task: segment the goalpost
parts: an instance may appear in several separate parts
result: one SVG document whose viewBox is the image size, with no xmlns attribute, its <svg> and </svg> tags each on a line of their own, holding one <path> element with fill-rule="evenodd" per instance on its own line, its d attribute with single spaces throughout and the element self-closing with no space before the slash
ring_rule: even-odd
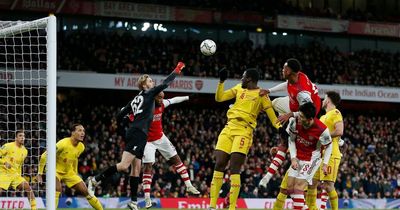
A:
<svg viewBox="0 0 400 210">
<path fill-rule="evenodd" d="M 57 60 L 56 51 L 56 17 L 52 15 L 38 20 L 30 21 L 0 21 L 0 146 L 15 139 L 15 132 L 19 129 L 24 129 L 26 138 L 24 144 L 28 151 L 28 155 L 22 168 L 22 176 L 27 180 L 35 194 L 36 199 L 46 195 L 46 209 L 51 210 L 56 209 L 55 205 L 56 149 L 56 83 L 57 79 L 56 74 L 56 64 Z M 48 151 L 45 186 L 42 186 L 37 183 L 37 176 L 40 157 L 44 150 Z M 19 194 L 10 189 L 6 192 L 8 197 L 14 197 Z M 13 206 L 0 206 L 0 208 L 21 208 L 14 203 Z M 20 196 L 27 196 L 25 193 Z"/>
</svg>

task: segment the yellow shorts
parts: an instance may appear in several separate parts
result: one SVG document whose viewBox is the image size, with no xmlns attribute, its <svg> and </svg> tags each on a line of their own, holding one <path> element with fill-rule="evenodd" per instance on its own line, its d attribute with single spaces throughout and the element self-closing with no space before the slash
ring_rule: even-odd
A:
<svg viewBox="0 0 400 210">
<path fill-rule="evenodd" d="M 319 171 L 316 172 L 313 178 L 317 180 L 323 181 L 327 181 L 336 182 L 338 171 L 341 159 L 342 158 L 335 158 L 331 157 L 328 164 L 328 174 L 326 175 L 325 176 L 322 170 L 322 167 L 319 168 Z"/>
<path fill-rule="evenodd" d="M 1 172 L 0 175 L 0 188 L 5 189 L 3 190 L 7 190 L 10 188 L 10 184 L 13 189 L 17 189 L 17 187 L 22 183 L 27 181 L 21 176 L 19 175 L 12 175 Z"/>
<path fill-rule="evenodd" d="M 76 174 L 75 173 L 71 173 L 65 174 L 56 173 L 56 176 L 59 181 L 64 183 L 66 184 L 68 188 L 70 188 L 77 184 L 81 182 L 83 182 L 82 178 Z"/>
<path fill-rule="evenodd" d="M 280 187 L 282 189 L 287 189 L 287 185 L 288 175 L 288 169 L 285 174 L 283 179 L 282 180 Z"/>
<path fill-rule="evenodd" d="M 253 139 L 252 138 L 253 133 L 253 129 L 249 127 L 232 125 L 227 125 L 221 132 L 218 138 L 217 144 L 216 146 L 216 150 L 220 150 L 229 154 L 236 152 L 241 153 L 247 155 L 252 144 Z"/>
</svg>

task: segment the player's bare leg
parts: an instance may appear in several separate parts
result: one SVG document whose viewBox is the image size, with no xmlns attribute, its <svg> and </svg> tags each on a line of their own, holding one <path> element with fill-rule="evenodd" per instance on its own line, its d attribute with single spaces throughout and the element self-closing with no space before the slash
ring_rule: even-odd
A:
<svg viewBox="0 0 400 210">
<path fill-rule="evenodd" d="M 308 187 L 306 197 L 306 203 L 310 210 L 318 210 L 316 202 L 317 196 L 317 188 L 319 184 L 319 180 L 313 178 L 312 185 L 308 185 Z"/>
<path fill-rule="evenodd" d="M 327 192 L 327 193 L 329 197 L 330 202 L 332 210 L 338 210 L 338 196 L 334 186 L 334 182 L 330 181 L 324 181 L 324 183 L 320 186 L 322 186 L 322 190 Z M 320 210 L 321 208 L 322 210 L 324 206 L 326 209 L 326 202 L 325 205 L 321 204 Z M 322 194 L 321 196 L 321 201 L 322 199 Z M 327 200 L 327 198 L 324 199 Z"/>
<path fill-rule="evenodd" d="M 190 178 L 188 174 L 187 169 L 178 155 L 175 155 L 168 160 L 168 163 L 175 168 L 176 172 L 180 174 L 181 177 L 185 184 L 187 192 L 195 195 L 199 195 L 200 193 L 192 184 Z"/>
<path fill-rule="evenodd" d="M 100 202 L 97 197 L 96 197 L 92 194 L 90 194 L 87 187 L 83 181 L 80 182 L 72 187 L 74 189 L 78 192 L 80 192 L 87 200 L 92 207 L 97 210 L 103 210 L 103 208 Z"/>
<path fill-rule="evenodd" d="M 152 207 L 152 203 L 150 195 L 151 193 L 152 175 L 152 165 L 155 163 L 144 163 L 143 166 L 143 188 L 145 196 L 145 208 L 150 208 Z"/>
<path fill-rule="evenodd" d="M 25 181 L 26 182 L 22 182 L 19 186 L 18 184 L 17 189 L 19 190 L 27 193 L 27 196 L 30 203 L 31 207 L 32 210 L 37 210 L 36 204 L 36 200 L 33 192 L 29 184 Z"/>
<path fill-rule="evenodd" d="M 137 195 L 139 182 L 140 178 L 141 164 L 141 159 L 135 158 L 131 163 L 130 181 L 131 197 L 131 201 L 132 202 L 128 203 L 128 207 L 132 210 L 136 210 L 138 209 L 137 202 Z"/>
<path fill-rule="evenodd" d="M 246 159 L 246 155 L 241 153 L 235 152 L 231 154 L 230 163 L 230 171 L 231 173 L 230 178 L 231 186 L 229 195 L 229 199 L 230 203 L 229 210 L 234 210 L 236 209 L 236 205 L 240 190 L 241 186 L 241 182 L 240 175 L 241 168 L 244 163 Z"/>
<path fill-rule="evenodd" d="M 135 155 L 131 154 L 130 152 L 124 151 L 122 155 L 121 161 L 115 165 L 108 168 L 104 171 L 94 177 L 89 177 L 87 181 L 88 181 L 88 187 L 90 194 L 94 195 L 95 187 L 102 182 L 102 181 L 111 176 L 117 172 L 123 172 L 127 173 L 129 172 L 129 168 L 132 162 L 135 158 Z"/>
<path fill-rule="evenodd" d="M 216 206 L 217 200 L 219 196 L 219 192 L 222 186 L 223 182 L 223 180 L 224 172 L 229 161 L 230 155 L 227 153 L 220 150 L 216 150 L 214 154 L 215 154 L 216 158 L 216 164 L 215 164 L 213 176 L 211 184 L 210 195 L 210 205 L 209 209 L 216 209 Z"/>
</svg>

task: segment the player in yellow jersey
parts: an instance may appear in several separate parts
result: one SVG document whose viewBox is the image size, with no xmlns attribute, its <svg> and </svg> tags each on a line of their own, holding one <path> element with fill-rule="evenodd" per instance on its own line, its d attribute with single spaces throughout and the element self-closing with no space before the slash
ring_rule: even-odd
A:
<svg viewBox="0 0 400 210">
<path fill-rule="evenodd" d="M 334 186 L 337 176 L 342 155 L 339 149 L 339 144 L 340 138 L 343 134 L 344 128 L 343 119 L 340 111 L 336 107 L 340 104 L 341 96 L 336 92 L 332 91 L 328 91 L 325 95 L 322 106 L 327 113 L 319 118 L 328 128 L 330 132 L 332 139 L 332 144 L 333 148 L 331 156 L 329 162 L 326 176 L 322 171 L 316 173 L 313 179 L 313 185 L 308 186 L 307 197 L 306 201 L 308 206 L 312 210 L 318 209 L 316 205 L 317 189 L 317 185 L 321 182 L 321 187 L 322 191 L 321 196 L 322 203 L 321 204 L 320 209 L 326 209 L 326 202 L 328 195 L 330 202 L 332 210 L 338 210 L 338 196 Z"/>
<path fill-rule="evenodd" d="M 0 149 L 0 194 L 4 190 L 8 190 L 10 186 L 15 189 L 26 192 L 28 198 L 31 205 L 31 210 L 37 210 L 36 203 L 34 194 L 30 187 L 29 183 L 21 176 L 23 164 L 28 152 L 26 148 L 24 147 L 25 135 L 24 131 L 18 130 L 15 135 L 15 140 L 16 141 L 4 144 Z"/>
<path fill-rule="evenodd" d="M 236 98 L 232 107 L 228 110 L 227 115 L 228 120 L 226 125 L 219 135 L 215 150 L 216 163 L 211 184 L 210 198 L 210 209 L 215 209 L 220 190 L 222 185 L 224 172 L 229 160 L 230 162 L 230 179 L 231 183 L 230 196 L 230 205 L 229 210 L 236 209 L 236 203 L 240 189 L 241 184 L 240 179 L 240 170 L 245 161 L 248 152 L 252 144 L 253 131 L 256 127 L 258 114 L 262 111 L 266 112 L 274 127 L 278 129 L 277 118 L 273 109 L 272 104 L 268 96 L 259 96 L 260 89 L 257 86 L 259 75 L 257 69 L 247 69 L 244 73 L 242 79 L 242 83 L 237 85 L 230 89 L 224 91 L 224 82 L 227 78 L 227 71 L 223 68 L 220 72 L 220 81 L 216 91 L 215 98 L 217 102 L 221 102 Z"/>
<path fill-rule="evenodd" d="M 84 127 L 80 124 L 74 124 L 71 129 L 71 136 L 63 139 L 57 142 L 56 147 L 56 206 L 58 206 L 58 202 L 62 189 L 61 182 L 64 182 L 68 188 L 72 188 L 79 192 L 84 196 L 85 196 L 89 203 L 94 209 L 99 210 L 104 210 L 99 200 L 93 195 L 89 193 L 87 187 L 81 178 L 78 174 L 77 170 L 79 157 L 85 149 L 83 142 L 85 135 L 85 131 Z M 38 180 L 40 184 L 42 181 L 42 176 L 46 162 L 47 156 L 47 152 L 44 152 L 41 157 L 39 168 Z"/>
<path fill-rule="evenodd" d="M 340 162 L 341 158 L 341 154 L 339 149 L 339 145 L 340 137 L 343 133 L 344 128 L 342 116 L 340 112 L 336 107 L 340 104 L 341 99 L 339 94 L 332 91 L 327 91 L 325 97 L 323 101 L 322 107 L 326 112 L 326 114 L 320 117 L 321 122 L 323 122 L 328 128 L 330 132 L 332 139 L 332 152 L 330 160 L 329 160 L 327 173 L 326 176 L 320 168 L 316 173 L 313 179 L 313 185 L 308 186 L 306 197 L 306 203 L 310 210 L 314 210 L 318 209 L 316 203 L 317 192 L 317 188 L 319 181 L 323 181 L 322 188 L 324 192 L 325 189 L 328 193 L 331 204 L 333 210 L 338 210 L 338 197 L 334 185 L 337 177 L 338 169 Z M 286 200 L 287 196 L 287 173 L 286 173 L 281 183 L 280 190 L 275 203 L 274 202 L 273 210 L 282 210 Z M 323 209 L 327 206 L 322 202 L 320 209 Z M 324 196 L 322 191 L 321 199 Z"/>
</svg>

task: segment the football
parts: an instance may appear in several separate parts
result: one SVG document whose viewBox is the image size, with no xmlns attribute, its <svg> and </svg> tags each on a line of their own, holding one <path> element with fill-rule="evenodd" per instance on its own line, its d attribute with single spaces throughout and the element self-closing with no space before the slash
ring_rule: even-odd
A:
<svg viewBox="0 0 400 210">
<path fill-rule="evenodd" d="M 216 44 L 213 40 L 209 39 L 207 39 L 203 41 L 200 45 L 200 50 L 202 54 L 206 56 L 210 56 L 214 54 L 216 51 Z"/>
</svg>

